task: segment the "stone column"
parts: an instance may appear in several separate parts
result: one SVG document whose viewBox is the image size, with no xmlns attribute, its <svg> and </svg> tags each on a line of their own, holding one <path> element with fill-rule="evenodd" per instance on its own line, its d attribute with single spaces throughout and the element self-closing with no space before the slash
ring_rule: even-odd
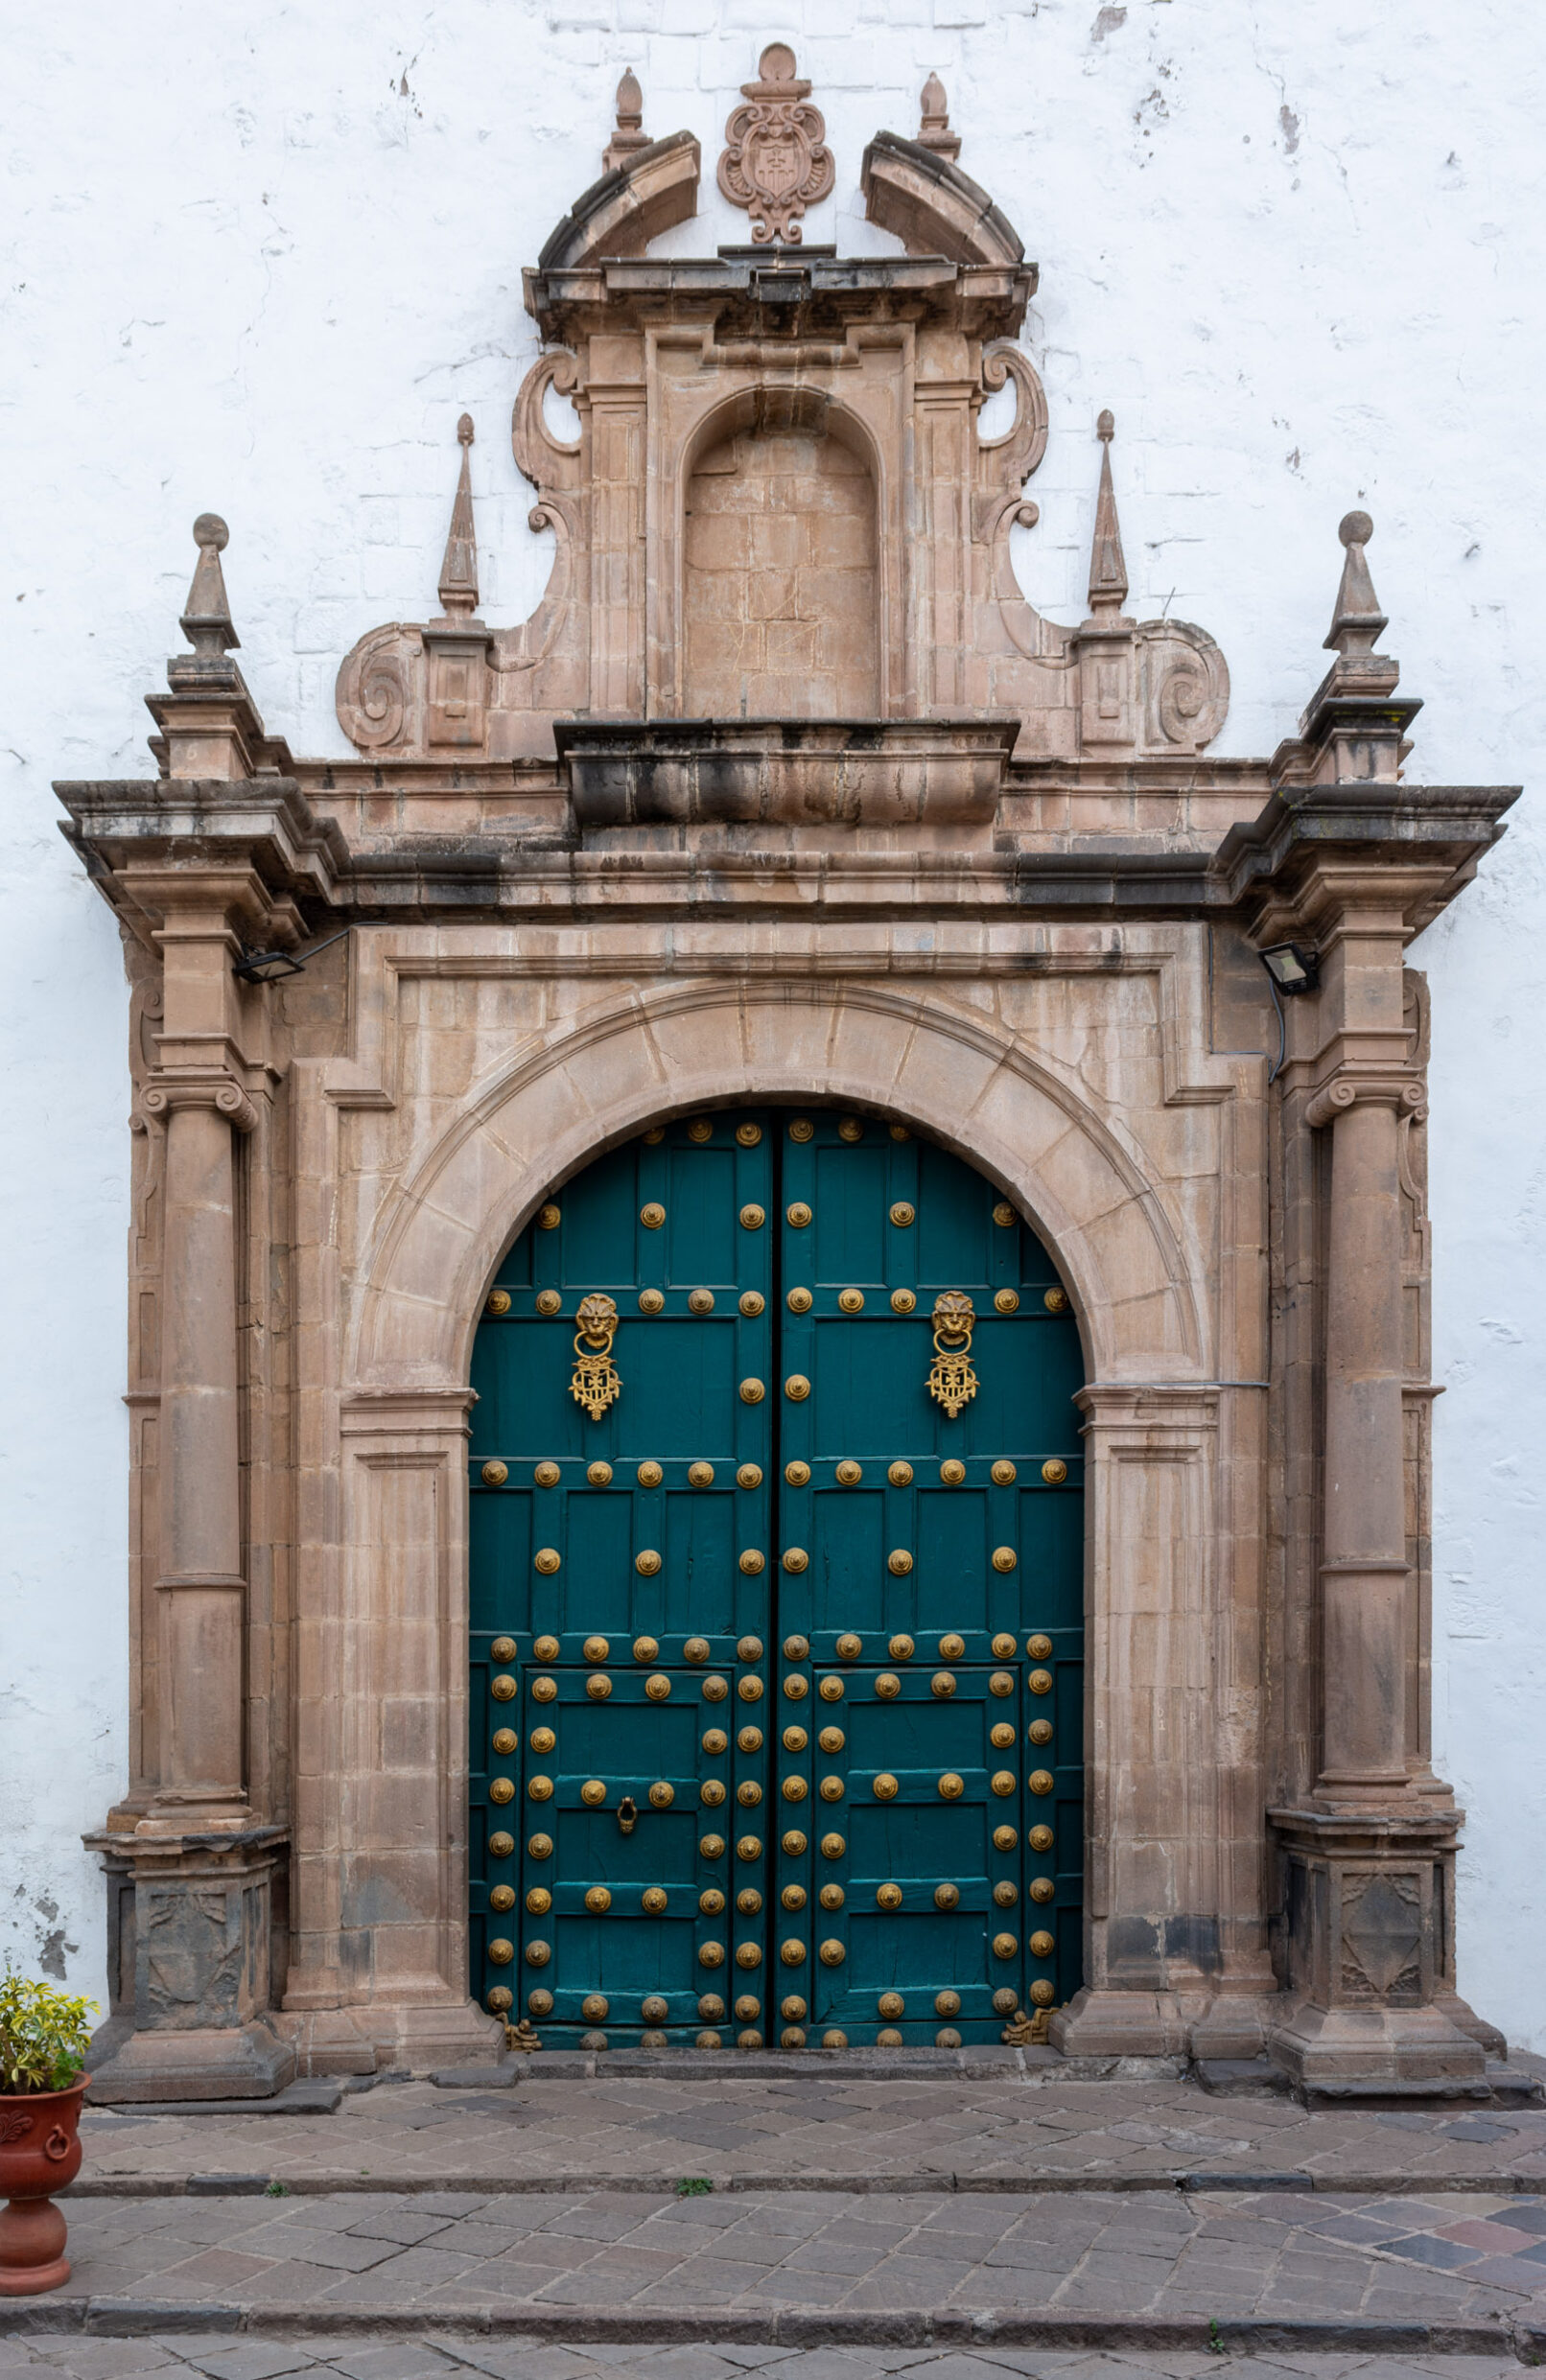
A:
<svg viewBox="0 0 1546 2380">
<path fill-rule="evenodd" d="M 164 1170 L 165 1235 L 161 1436 L 160 1672 L 162 1681 L 160 1785 L 150 1811 L 135 1830 L 142 1835 L 241 1828 L 249 1816 L 245 1782 L 243 1637 L 245 1620 L 237 1366 L 234 1121 L 251 1127 L 252 1108 L 237 1085 L 153 1087 L 144 1095 L 147 1111 L 166 1116 Z"/>
<path fill-rule="evenodd" d="M 228 1068 L 211 1062 L 196 1021 L 201 1002 L 223 1001 L 230 935 L 183 917 L 162 930 L 167 953 L 167 1026 L 143 1107 L 165 1123 L 161 1412 L 158 1737 L 153 1797 L 130 1835 L 114 1833 L 102 1846 L 129 1863 L 133 1882 L 132 2005 L 119 2009 L 93 2047 L 94 2097 L 114 2101 L 266 2096 L 291 2079 L 295 2058 L 264 2018 L 269 1998 L 269 1877 L 283 1832 L 253 1813 L 246 1787 L 245 1583 L 238 1365 L 237 1132 L 254 1126 L 255 1108 Z"/>
<path fill-rule="evenodd" d="M 1446 1788 L 1429 1775 L 1409 1739 L 1412 1578 L 1404 1490 L 1405 1237 L 1399 1165 L 1402 1123 L 1423 1111 L 1424 1086 L 1406 1063 L 1400 1026 L 1402 921 L 1357 903 L 1325 912 L 1321 924 L 1329 982 L 1305 1031 L 1333 1067 L 1298 1109 L 1301 1128 L 1330 1133 L 1319 1298 L 1323 1333 L 1321 1563 L 1321 1757 L 1314 1785 L 1296 1806 L 1270 1812 L 1280 1856 L 1286 2002 L 1269 2048 L 1313 2099 L 1440 2090 L 1487 2093 L 1486 2046 L 1502 2044 L 1456 1996 L 1454 1971 L 1454 1867 L 1461 1818 Z"/>
<path fill-rule="evenodd" d="M 1407 1754 L 1407 1610 L 1410 1583 L 1404 1504 L 1402 1219 L 1398 1164 L 1400 1117 L 1420 1111 L 1424 1100 L 1419 1084 L 1340 1080 L 1309 1102 L 1304 1120 L 1312 1128 L 1330 1125 L 1332 1148 L 1324 1295 L 1325 1327 L 1323 1607 L 1323 1764 L 1317 1793 L 1338 1800 L 1408 1793 L 1412 1782 Z"/>
</svg>

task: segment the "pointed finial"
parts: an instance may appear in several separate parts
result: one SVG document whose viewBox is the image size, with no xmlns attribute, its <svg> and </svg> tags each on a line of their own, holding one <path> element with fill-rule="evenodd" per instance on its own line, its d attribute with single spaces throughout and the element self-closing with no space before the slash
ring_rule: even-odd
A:
<svg viewBox="0 0 1546 2380">
<path fill-rule="evenodd" d="M 1351 511 L 1342 519 L 1338 533 L 1346 553 L 1332 625 L 1323 646 L 1346 657 L 1370 654 L 1387 623 L 1373 589 L 1365 549 L 1374 531 L 1370 516 L 1362 511 Z"/>
<path fill-rule="evenodd" d="M 958 158 L 962 143 L 960 135 L 949 130 L 946 89 L 937 73 L 931 71 L 921 94 L 922 121 L 918 143 L 954 161 Z"/>
<path fill-rule="evenodd" d="M 463 413 L 458 422 L 457 435 L 462 451 L 458 479 L 438 589 L 443 611 L 449 617 L 470 617 L 476 610 L 479 598 L 476 540 L 470 485 L 469 451 L 475 435 L 471 415 Z"/>
<path fill-rule="evenodd" d="M 643 109 L 643 94 L 639 81 L 631 68 L 626 68 L 621 78 L 616 93 L 616 126 L 603 156 L 604 171 L 613 171 L 638 151 L 649 145 L 648 137 L 642 128 Z"/>
<path fill-rule="evenodd" d="M 1092 615 L 1118 615 L 1130 590 L 1121 541 L 1111 464 L 1111 443 L 1114 434 L 1114 418 L 1110 410 L 1103 409 L 1097 420 L 1097 433 L 1103 448 L 1091 556 L 1089 596 Z"/>
<path fill-rule="evenodd" d="M 229 541 L 227 523 L 214 513 L 201 513 L 193 524 L 193 535 L 199 554 L 179 625 L 200 659 L 216 659 L 226 650 L 238 648 L 240 642 L 232 622 L 219 556 Z"/>
</svg>

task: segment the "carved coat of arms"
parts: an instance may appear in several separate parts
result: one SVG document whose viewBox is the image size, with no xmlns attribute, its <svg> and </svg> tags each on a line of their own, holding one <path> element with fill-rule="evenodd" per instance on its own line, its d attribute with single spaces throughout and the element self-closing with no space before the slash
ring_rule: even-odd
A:
<svg viewBox="0 0 1546 2380">
<path fill-rule="evenodd" d="M 795 55 L 786 45 L 774 43 L 762 51 L 757 81 L 742 86 L 744 104 L 733 111 L 726 125 L 727 147 L 719 160 L 716 176 L 723 196 L 751 214 L 753 242 L 798 245 L 803 238 L 799 220 L 808 206 L 829 196 L 834 184 L 834 161 L 824 144 L 825 123 L 820 111 L 807 104 L 811 83 L 795 76 Z"/>
</svg>

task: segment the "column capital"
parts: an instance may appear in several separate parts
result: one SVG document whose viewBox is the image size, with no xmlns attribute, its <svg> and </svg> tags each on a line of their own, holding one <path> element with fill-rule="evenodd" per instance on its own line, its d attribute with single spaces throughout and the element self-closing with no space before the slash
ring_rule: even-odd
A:
<svg viewBox="0 0 1546 2380">
<path fill-rule="evenodd" d="M 209 1108 L 246 1134 L 256 1129 L 259 1113 L 242 1085 L 224 1067 L 211 1066 L 168 1072 L 157 1071 L 142 1094 L 140 1105 L 145 1114 L 160 1120 L 182 1108 Z"/>
<path fill-rule="evenodd" d="M 1358 1106 L 1387 1108 L 1421 1122 L 1427 1113 L 1427 1088 L 1421 1078 L 1410 1073 L 1362 1073 L 1349 1068 L 1341 1069 L 1312 1093 L 1302 1114 L 1308 1129 L 1320 1129 Z"/>
</svg>

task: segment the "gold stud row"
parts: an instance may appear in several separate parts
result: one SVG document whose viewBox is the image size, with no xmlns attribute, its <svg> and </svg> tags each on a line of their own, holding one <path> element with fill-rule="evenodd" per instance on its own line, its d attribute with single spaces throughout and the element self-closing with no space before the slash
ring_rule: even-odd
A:
<svg viewBox="0 0 1546 2380">
<path fill-rule="evenodd" d="M 560 1316 L 563 1302 L 561 1292 L 550 1288 L 536 1293 L 533 1311 L 544 1319 Z M 700 1286 L 688 1293 L 688 1311 L 697 1318 L 716 1311 L 715 1292 Z M 855 1316 L 866 1311 L 866 1294 L 856 1287 L 846 1287 L 838 1293 L 838 1309 L 844 1316 Z M 647 1318 L 665 1312 L 665 1293 L 647 1286 L 637 1293 L 638 1311 Z M 496 1288 L 485 1298 L 484 1315 L 502 1319 L 512 1312 L 513 1300 L 509 1292 Z M 738 1295 L 739 1314 L 751 1319 L 764 1313 L 766 1299 L 761 1293 L 751 1289 Z M 891 1311 L 902 1317 L 917 1311 L 917 1292 L 900 1287 L 889 1294 Z M 997 1314 L 1008 1317 L 1020 1311 L 1020 1292 L 1007 1287 L 995 1293 L 994 1303 Z M 786 1294 L 787 1310 L 799 1316 L 810 1312 L 814 1295 L 808 1288 L 795 1287 Z M 738 1223 L 749 1231 L 761 1229 L 767 1219 L 763 1207 L 749 1202 L 738 1210 Z M 1059 1317 L 1069 1312 L 1066 1292 L 1058 1284 L 1042 1292 L 1045 1310 Z M 801 1201 L 786 1208 L 786 1220 L 793 1228 L 806 1229 L 813 1220 L 813 1210 Z M 662 1229 L 668 1218 L 664 1206 L 654 1202 L 642 1208 L 640 1221 L 650 1230 Z M 904 1201 L 889 1208 L 889 1221 L 899 1228 L 908 1227 L 915 1219 L 915 1210 Z"/>
<path fill-rule="evenodd" d="M 664 1467 L 657 1459 L 645 1458 L 637 1465 L 635 1476 L 640 1486 L 650 1490 L 663 1484 Z M 691 1487 L 702 1489 L 714 1485 L 715 1466 L 699 1458 L 689 1464 L 687 1479 Z M 834 1468 L 837 1483 L 848 1488 L 861 1483 L 864 1475 L 862 1466 L 855 1458 L 842 1458 Z M 534 1465 L 533 1483 L 546 1489 L 559 1484 L 562 1475 L 559 1462 L 546 1458 Z M 495 1488 L 508 1483 L 509 1466 L 496 1458 L 481 1464 L 480 1475 L 482 1484 Z M 586 1465 L 586 1484 L 598 1488 L 610 1485 L 615 1476 L 613 1464 L 599 1458 Z M 902 1458 L 887 1465 L 887 1482 L 899 1488 L 912 1484 L 915 1475 L 913 1463 Z M 1062 1485 L 1069 1476 L 1066 1462 L 1058 1457 L 1043 1460 L 1040 1473 L 1046 1485 Z M 940 1463 L 939 1476 L 942 1485 L 956 1486 L 966 1482 L 966 1465 L 952 1457 Z M 989 1474 L 996 1486 L 1015 1484 L 1019 1467 L 1006 1458 L 994 1460 Z M 793 1488 L 808 1485 L 811 1475 L 810 1464 L 798 1458 L 785 1465 L 785 1482 Z M 749 1490 L 763 1483 L 761 1467 L 750 1461 L 737 1467 L 737 1485 Z M 785 1383 L 785 1393 L 795 1402 L 804 1401 L 811 1386 L 805 1376 L 793 1373 Z M 759 1403 L 765 1394 L 765 1384 L 750 1379 L 739 1386 L 743 1402 Z"/>
<path fill-rule="evenodd" d="M 1053 1848 L 1054 1836 L 1051 1827 L 1041 1821 L 1029 1830 L 1026 1840 L 1032 1850 L 1042 1856 Z M 516 1848 L 513 1836 L 498 1831 L 487 1838 L 487 1852 L 495 1859 L 512 1856 Z M 551 1835 L 537 1832 L 527 1838 L 527 1855 L 538 1861 L 550 1857 L 554 1848 Z M 828 1832 L 818 1845 L 823 1856 L 832 1861 L 845 1856 L 846 1839 L 838 1832 Z M 1018 1847 L 1018 1830 L 1002 1825 L 993 1831 L 993 1848 L 1004 1855 Z M 711 1860 L 723 1856 L 727 1847 L 723 1837 L 709 1835 L 699 1841 L 700 1854 Z M 745 1836 L 738 1844 L 738 1856 L 749 1862 L 761 1857 L 761 1846 L 757 1837 Z M 944 1884 L 935 1891 L 936 1905 L 943 1909 L 956 1906 L 957 1887 Z M 1040 1878 L 1029 1888 L 1033 1900 L 1051 1900 L 1055 1888 L 1051 1878 Z M 842 1906 L 842 1887 L 823 1886 L 820 1897 L 824 1907 Z M 784 1848 L 791 1856 L 803 1855 L 807 1845 L 804 1835 L 785 1836 Z M 785 1900 L 785 1906 L 797 1905 Z"/>
</svg>

